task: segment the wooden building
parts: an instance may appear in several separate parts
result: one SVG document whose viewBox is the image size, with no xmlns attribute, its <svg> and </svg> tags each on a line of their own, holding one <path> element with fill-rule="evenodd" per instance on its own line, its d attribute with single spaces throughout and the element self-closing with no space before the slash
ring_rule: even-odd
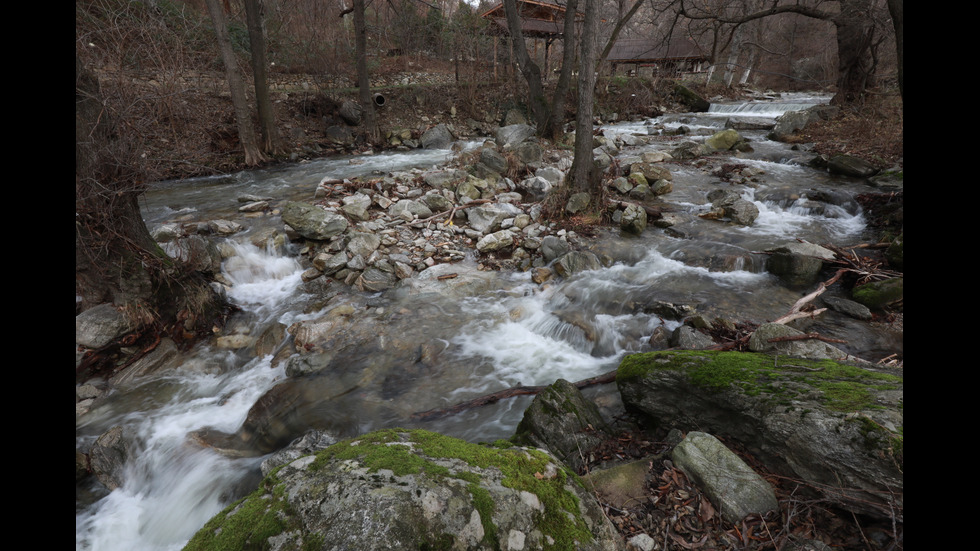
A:
<svg viewBox="0 0 980 551">
<path fill-rule="evenodd" d="M 639 74 L 643 68 L 648 68 L 652 73 L 668 76 L 674 76 L 684 73 L 699 73 L 706 69 L 710 60 L 710 51 L 696 43 L 693 39 L 682 37 L 675 37 L 668 41 L 660 39 L 630 39 L 620 40 L 615 43 L 606 60 L 612 67 L 614 75 L 618 66 L 625 65 L 632 65 L 632 69 L 628 69 L 633 74 Z"/>
<path fill-rule="evenodd" d="M 550 46 L 554 40 L 563 40 L 565 13 L 565 6 L 549 0 L 517 0 L 517 6 L 521 21 L 522 34 L 526 39 L 533 39 L 533 52 L 529 54 L 535 59 L 539 58 L 538 48 L 540 43 L 544 43 L 543 75 L 546 79 L 549 73 L 548 66 Z M 494 37 L 494 73 L 496 78 L 496 65 L 498 37 L 510 35 L 504 6 L 501 1 L 480 15 L 490 22 L 489 28 Z M 585 17 L 582 13 L 576 13 L 576 20 L 580 21 Z"/>
</svg>

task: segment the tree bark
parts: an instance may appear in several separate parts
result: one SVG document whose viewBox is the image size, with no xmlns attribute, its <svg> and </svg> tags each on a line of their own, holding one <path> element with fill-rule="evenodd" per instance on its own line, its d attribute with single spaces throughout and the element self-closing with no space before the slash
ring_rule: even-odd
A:
<svg viewBox="0 0 980 551">
<path fill-rule="evenodd" d="M 888 7 L 892 19 L 895 32 L 898 70 L 898 80 L 900 95 L 904 100 L 903 83 L 903 55 L 904 15 L 903 0 L 888 0 Z"/>
<path fill-rule="evenodd" d="M 365 11 L 365 5 L 364 0 L 353 0 L 353 13 L 355 36 L 355 45 L 357 80 L 359 89 L 359 99 L 362 110 L 362 119 L 366 134 L 366 140 L 373 145 L 380 141 L 380 135 L 377 123 L 376 113 L 371 95 L 369 74 L 367 66 L 367 49 Z"/>
<path fill-rule="evenodd" d="M 265 17 L 265 8 L 262 0 L 244 0 L 251 53 L 251 61 L 259 125 L 262 138 L 262 149 L 267 153 L 274 155 L 280 153 L 280 141 L 273 107 L 270 98 L 267 75 L 267 65 L 264 15 Z"/>
<path fill-rule="evenodd" d="M 598 55 L 597 39 L 598 21 L 598 0 L 584 0 L 585 15 L 580 42 L 581 49 L 578 82 L 578 103 L 576 117 L 576 131 L 573 163 L 569 173 L 572 189 L 576 191 L 592 191 L 593 180 L 598 180 L 593 159 L 593 109 L 595 82 L 595 72 Z"/>
<path fill-rule="evenodd" d="M 529 104 L 531 115 L 539 132 L 543 132 L 547 126 L 551 108 L 545 95 L 541 78 L 540 69 L 529 56 L 524 40 L 521 23 L 516 0 L 504 0 L 504 7 L 510 35 L 512 48 L 520 70 L 528 86 Z"/>
<path fill-rule="evenodd" d="M 214 26 L 232 100 L 241 144 L 244 152 L 246 165 L 255 166 L 268 160 L 259 147 L 252 121 L 251 110 L 249 106 L 241 73 L 238 67 L 238 62 L 232 49 L 224 12 L 218 0 L 205 0 L 210 15 Z"/>
<path fill-rule="evenodd" d="M 848 0 L 841 2 L 841 14 L 834 19 L 837 29 L 838 67 L 837 92 L 831 103 L 840 105 L 861 100 L 865 91 L 872 83 L 872 68 L 871 49 L 874 27 L 870 12 L 871 8 L 870 0 Z"/>
<path fill-rule="evenodd" d="M 569 0 L 566 4 L 565 18 L 563 24 L 563 53 L 561 69 L 554 93 L 554 97 L 547 121 L 543 129 L 537 133 L 541 136 L 556 141 L 561 137 L 565 120 L 565 105 L 571 80 L 572 71 L 574 64 L 576 42 L 575 37 L 575 17 L 578 7 L 578 0 Z"/>
</svg>

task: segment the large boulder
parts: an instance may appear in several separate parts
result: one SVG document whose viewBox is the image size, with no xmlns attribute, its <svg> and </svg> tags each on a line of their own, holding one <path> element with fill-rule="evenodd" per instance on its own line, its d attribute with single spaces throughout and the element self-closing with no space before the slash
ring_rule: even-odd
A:
<svg viewBox="0 0 980 551">
<path fill-rule="evenodd" d="M 281 215 L 284 222 L 305 238 L 315 240 L 326 240 L 342 233 L 347 229 L 349 224 L 346 218 L 339 214 L 327 211 L 320 207 L 308 203 L 298 202 L 289 202 L 283 207 Z"/>
<path fill-rule="evenodd" d="M 137 328 L 125 314 L 111 304 L 105 303 L 86 310 L 76 316 L 76 344 L 89 348 L 97 349 L 105 346 L 116 339 Z"/>
<path fill-rule="evenodd" d="M 546 449 L 577 471 L 583 466 L 583 455 L 603 442 L 602 431 L 607 426 L 595 403 L 586 399 L 575 385 L 564 379 L 560 379 L 538 394 L 525 412 L 512 440 L 520 445 L 531 445 Z"/>
<path fill-rule="evenodd" d="M 855 512 L 888 519 L 903 520 L 903 382 L 900 372 L 864 368 L 831 360 L 815 360 L 755 353 L 706 351 L 662 351 L 628 356 L 621 362 L 616 379 L 626 408 L 646 414 L 656 423 L 683 430 L 699 430 L 740 442 L 762 462 L 777 472 L 802 480 L 806 486 L 821 494 L 828 502 Z"/>
<path fill-rule="evenodd" d="M 880 170 L 870 163 L 860 158 L 849 155 L 835 155 L 829 159 L 828 165 L 828 169 L 831 173 L 862 178 L 868 178 L 877 174 Z"/>
<path fill-rule="evenodd" d="M 721 514 L 728 522 L 737 523 L 750 514 L 764 514 L 778 509 L 778 502 L 772 487 L 739 457 L 712 435 L 698 431 L 692 431 L 673 449 L 672 458 L 674 462 L 691 480 L 697 484 L 718 508 Z"/>
<path fill-rule="evenodd" d="M 833 262 L 836 257 L 833 252 L 816 244 L 796 242 L 789 242 L 778 247 L 768 250 L 770 254 L 766 267 L 769 272 L 781 278 L 788 286 L 798 288 L 808 286 L 816 282 L 825 262 Z"/>
<path fill-rule="evenodd" d="M 676 84 L 673 93 L 681 103 L 685 105 L 693 112 L 705 112 L 709 110 L 711 104 L 707 100 L 688 88 L 680 84 Z"/>
<path fill-rule="evenodd" d="M 577 476 L 543 450 L 475 444 L 429 432 L 393 429 L 370 433 L 294 460 L 270 474 L 251 495 L 214 516 L 188 543 L 185 550 L 222 549 L 434 549 L 573 549 L 614 551 L 625 547 L 594 497 L 587 492 Z"/>
<path fill-rule="evenodd" d="M 421 144 L 424 149 L 445 149 L 449 147 L 453 141 L 453 137 L 448 128 L 445 124 L 438 124 L 424 132 L 421 137 Z"/>
<path fill-rule="evenodd" d="M 501 127 L 496 130 L 495 135 L 496 143 L 502 148 L 513 147 L 522 142 L 526 139 L 532 137 L 535 133 L 534 127 L 526 124 L 515 124 Z"/>
</svg>

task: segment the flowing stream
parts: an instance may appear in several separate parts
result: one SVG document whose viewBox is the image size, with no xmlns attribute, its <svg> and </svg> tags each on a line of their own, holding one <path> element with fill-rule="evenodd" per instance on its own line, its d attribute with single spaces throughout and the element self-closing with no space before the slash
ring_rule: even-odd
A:
<svg viewBox="0 0 980 551">
<path fill-rule="evenodd" d="M 301 266 L 293 252 L 262 251 L 248 242 L 253 233 L 283 224 L 276 216 L 241 218 L 236 197 L 251 194 L 291 200 L 312 200 L 315 187 L 325 176 L 341 178 L 435 166 L 453 157 L 451 150 L 419 151 L 334 158 L 216 177 L 156 184 L 146 195 L 143 214 L 149 227 L 171 220 L 236 219 L 249 228 L 228 240 L 238 253 L 224 261 L 223 272 L 232 285 L 230 298 L 242 311 L 228 323 L 257 336 L 273 325 L 316 319 L 342 303 L 354 307 L 349 341 L 334 344 L 344 370 L 304 381 L 307 402 L 300 419 L 343 437 L 383 427 L 419 426 L 477 442 L 510 437 L 531 397 L 515 398 L 428 423 L 412 422 L 411 413 L 445 406 L 511 386 L 551 384 L 557 378 L 575 381 L 613 370 L 624 354 L 651 349 L 650 336 L 661 327 L 670 331 L 680 324 L 653 313 L 659 303 L 686 304 L 707 316 L 761 322 L 782 316 L 804 292 L 787 289 L 764 270 L 763 250 L 796 239 L 846 246 L 868 239 L 864 216 L 852 196 L 874 190 L 861 181 L 834 176 L 793 162 L 806 158 L 759 132 L 744 132 L 756 151 L 731 161 L 759 169 L 754 185 L 736 187 L 761 210 L 757 222 L 746 228 L 698 218 L 708 208 L 706 194 L 719 186 L 718 179 L 686 164 L 672 165 L 674 191 L 666 197 L 680 221 L 672 234 L 652 227 L 637 238 L 611 232 L 598 239 L 598 250 L 615 261 L 607 268 L 581 273 L 559 283 L 539 286 L 525 273 L 478 272 L 472 256 L 458 263 L 455 270 L 479 275 L 480 284 L 444 294 L 423 279 L 388 293 L 368 295 L 333 284 L 327 297 L 301 290 Z M 232 433 L 241 426 L 249 409 L 268 390 L 287 379 L 282 366 L 273 367 L 272 356 L 257 357 L 203 343 L 179 356 L 174 368 L 118 391 L 76 422 L 76 448 L 84 449 L 109 428 L 121 425 L 134 444 L 121 488 L 108 493 L 97 483 L 76 490 L 76 550 L 178 550 L 210 518 L 256 484 L 261 458 L 230 458 L 188 443 L 187 434 L 204 427 Z M 604 127 L 606 133 L 654 133 L 659 128 L 689 127 L 693 140 L 721 129 L 730 116 L 772 117 L 826 98 L 801 98 L 788 101 L 713 106 L 710 113 L 677 115 Z M 902 339 L 836 315 L 819 328 L 829 335 L 847 335 L 849 353 L 872 360 L 902 349 Z M 666 141 L 622 151 L 621 158 L 675 145 Z M 843 198 L 834 204 L 812 201 L 815 192 Z"/>
</svg>

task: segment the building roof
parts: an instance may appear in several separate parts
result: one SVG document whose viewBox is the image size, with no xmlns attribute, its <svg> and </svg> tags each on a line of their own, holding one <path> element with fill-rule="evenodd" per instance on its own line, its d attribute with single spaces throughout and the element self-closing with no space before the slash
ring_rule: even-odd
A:
<svg viewBox="0 0 980 551">
<path fill-rule="evenodd" d="M 563 35 L 564 16 L 566 9 L 564 5 L 548 0 L 517 0 L 518 11 L 520 15 L 522 24 L 522 32 L 525 37 L 540 38 L 557 37 Z M 491 22 L 490 31 L 496 33 L 509 34 L 503 2 L 499 2 L 480 15 Z M 581 18 L 583 14 L 577 14 L 577 18 Z"/>
<path fill-rule="evenodd" d="M 673 37 L 668 44 L 663 39 L 626 39 L 617 41 L 613 46 L 606 60 L 613 63 L 632 62 L 646 62 L 692 60 L 707 60 L 710 54 L 707 49 L 700 46 L 692 39 L 685 37 Z"/>
</svg>

